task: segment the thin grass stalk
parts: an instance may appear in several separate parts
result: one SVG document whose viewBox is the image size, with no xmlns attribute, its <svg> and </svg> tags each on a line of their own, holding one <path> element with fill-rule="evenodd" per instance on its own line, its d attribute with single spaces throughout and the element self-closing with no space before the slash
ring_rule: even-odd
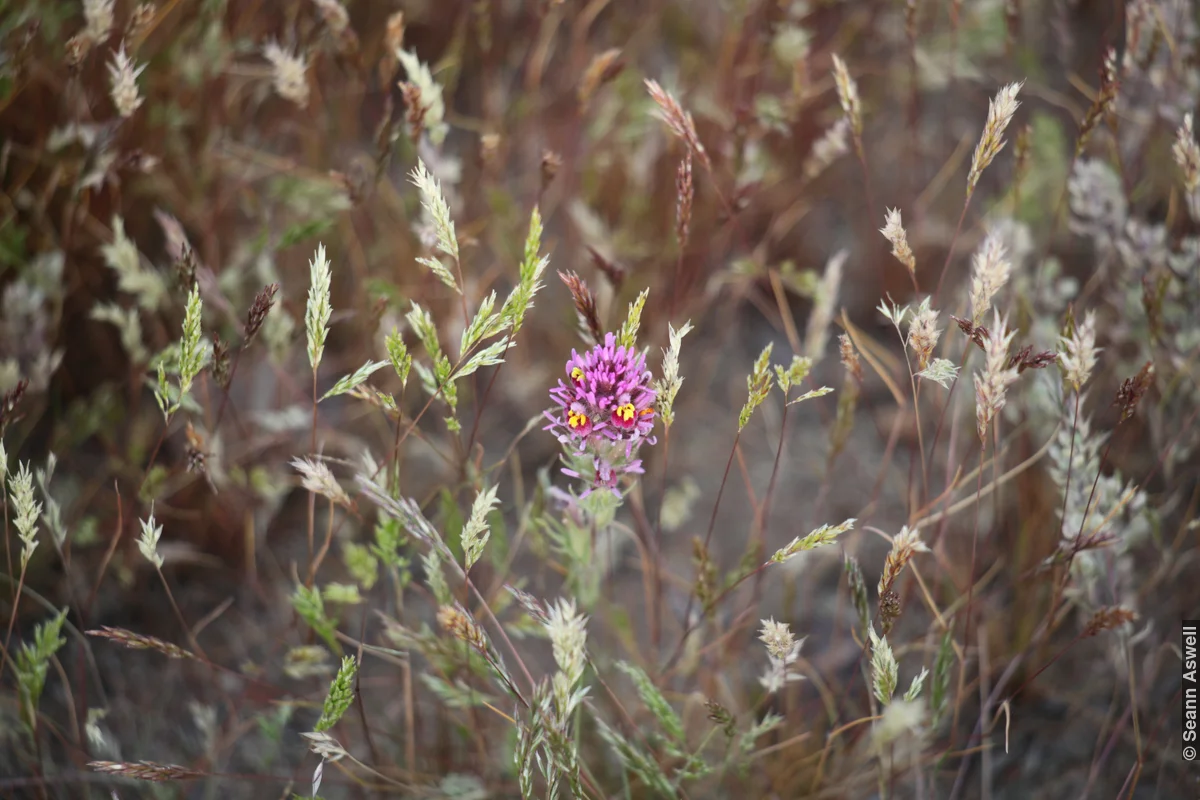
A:
<svg viewBox="0 0 1200 800">
<path fill-rule="evenodd" d="M 661 555 L 662 527 L 662 514 L 666 493 L 666 484 L 670 450 L 670 425 L 664 423 L 662 468 L 660 472 L 659 497 L 654 530 L 654 612 L 651 617 L 651 640 L 656 656 L 660 655 L 663 589 Z"/>
<path fill-rule="evenodd" d="M 9 660 L 9 649 L 11 641 L 11 637 L 17 616 L 19 600 L 23 593 L 24 585 L 24 581 L 26 574 L 26 566 L 22 566 L 16 586 L 13 604 L 3 646 L 0 650 L 0 672 Z"/>
<path fill-rule="evenodd" d="M 308 584 L 310 587 L 315 580 L 316 574 L 328 553 L 330 549 L 333 537 L 334 527 L 334 503 L 332 499 L 329 499 L 329 504 L 326 535 L 321 547 L 314 557 L 310 567 L 310 573 L 308 577 Z"/>
<path fill-rule="evenodd" d="M 137 490 L 139 495 L 152 470 L 157 456 L 164 442 L 169 429 L 170 419 L 168 418 L 165 422 L 158 439 L 152 450 L 147 464 Z"/>
<path fill-rule="evenodd" d="M 1029 655 L 1032 645 L 1032 640 L 1030 645 L 1020 652 L 1009 662 L 989 697 L 989 705 L 994 706 L 1000 695 Z M 1148 483 L 1162 466 L 1165 460 L 1183 434 L 1191 429 L 1200 413 L 1199 407 L 1191 415 L 1183 427 L 1163 449 L 1153 468 L 1143 483 Z M 1045 664 L 1008 696 L 1008 700 L 1012 700 L 1048 668 L 1051 664 Z M 1047 637 L 1054 626 L 1052 616 L 1047 615 L 1032 638 Z M 980 737 L 984 720 L 980 716 L 968 745 L 968 749 L 972 746 L 970 742 L 977 742 Z M 1053 660 L 1057 660 L 1062 655 L 1061 651 Z"/>
<path fill-rule="evenodd" d="M 503 626 L 495 616 L 485 598 L 472 581 L 464 574 L 464 578 L 470 590 L 476 597 L 482 608 L 498 632 L 501 638 L 509 649 L 529 684 L 531 692 L 536 685 L 528 669 Z M 527 708 L 528 702 L 517 691 L 517 696 Z"/>
<path fill-rule="evenodd" d="M 230 397 L 232 384 L 236 375 L 241 356 L 244 351 L 245 347 L 239 347 L 237 352 L 234 357 L 233 363 L 230 369 L 230 374 L 228 383 L 223 389 L 222 400 L 217 413 L 212 429 L 214 431 L 218 430 L 220 423 L 223 418 L 223 414 Z"/>
<path fill-rule="evenodd" d="M 482 396 L 479 400 L 475 418 L 465 451 L 469 454 L 473 447 L 490 392 L 506 362 L 508 352 L 512 345 L 512 341 L 510 337 L 501 356 L 501 360 L 492 374 Z"/>
<path fill-rule="evenodd" d="M 1068 555 L 1061 579 L 1055 581 L 1055 589 L 1050 611 L 1046 618 L 1046 627 L 1043 639 L 1039 644 L 1039 652 L 1043 651 L 1055 626 L 1055 619 L 1062 604 L 1065 590 L 1070 581 L 1071 569 L 1074 559 L 1077 554 L 1076 548 L 1072 547 Z M 1112 446 L 1112 436 L 1110 436 L 1101 457 L 1097 471 L 1081 521 L 1080 528 L 1076 535 L 1076 540 L 1083 535 L 1100 476 L 1102 475 Z M 1060 519 L 1065 519 L 1066 499 L 1064 495 L 1064 516 Z"/>
<path fill-rule="evenodd" d="M 861 135 L 855 133 L 854 138 L 855 150 L 862 171 L 864 183 L 864 192 L 867 205 L 867 219 L 873 219 L 877 207 L 874 200 L 874 194 L 872 184 L 863 146 L 861 139 Z"/>
<path fill-rule="evenodd" d="M 949 411 L 953 406 L 953 398 L 957 387 L 965 370 L 966 364 L 970 355 L 972 342 L 968 339 L 964 344 L 959 364 L 959 372 L 952 381 L 946 400 L 939 415 L 939 421 L 931 445 L 930 453 L 935 452 Z M 947 485 L 951 477 L 952 464 L 947 463 Z M 922 499 L 922 504 L 928 503 L 928 494 L 923 494 Z"/>
<path fill-rule="evenodd" d="M 308 564 L 308 572 L 306 580 L 306 588 L 312 588 L 314 577 L 314 536 L 315 514 L 315 493 L 310 491 L 307 508 L 307 526 L 306 533 Z M 311 422 L 310 453 L 315 454 L 317 449 L 318 402 L 317 387 L 317 370 L 315 365 L 312 371 L 312 405 Z"/>
<path fill-rule="evenodd" d="M 11 543 L 12 539 L 8 511 L 8 497 L 7 490 L 0 478 L 0 505 L 3 505 L 5 548 L 7 567 L 6 575 L 10 576 L 13 574 L 11 554 Z M 12 623 L 16 616 L 18 599 L 20 595 L 19 588 L 12 586 L 11 605 L 10 632 Z M 0 653 L 0 674 L 8 661 L 8 635 L 3 649 Z M 0 469 L 7 466 L 0 464 Z"/>
<path fill-rule="evenodd" d="M 939 277 L 933 297 L 934 305 L 938 301 L 948 269 L 952 260 L 956 244 L 961 233 L 964 220 L 972 198 L 972 194 L 968 194 L 965 200 L 960 216 L 950 243 L 944 264 Z"/>
<path fill-rule="evenodd" d="M 705 550 L 708 549 L 715 526 L 716 518 L 732 464 L 740 442 L 741 431 L 739 430 L 736 435 L 727 460 L 722 479 L 712 511 L 704 543 Z M 696 596 L 695 585 L 693 583 L 685 609 L 683 620 L 685 630 L 680 639 L 673 654 L 659 671 L 665 671 L 674 661 L 682 651 L 682 647 L 687 636 L 693 628 L 690 622 L 691 613 Z"/>
<path fill-rule="evenodd" d="M 723 590 L 709 603 L 702 608 L 701 619 L 710 611 L 718 607 L 723 600 L 748 580 L 757 576 L 770 566 L 772 562 L 767 562 L 760 565 Z M 689 623 L 683 632 L 677 645 L 671 656 L 660 671 L 665 676 L 673 666 L 681 654 L 687 638 L 699 628 L 700 622 Z"/>
<path fill-rule="evenodd" d="M 929 480 L 927 466 L 920 409 L 920 385 L 917 381 L 911 365 L 911 360 L 906 346 L 904 350 L 906 363 L 910 377 L 910 387 L 914 402 L 913 411 L 918 437 L 918 451 L 921 467 L 923 493 L 928 491 Z"/>
<path fill-rule="evenodd" d="M 758 549 L 756 559 L 764 557 L 766 535 L 769 525 L 770 505 L 777 480 L 782 453 L 786 441 L 788 414 L 787 394 L 785 393 L 785 401 L 782 414 L 780 436 L 774 460 L 772 472 L 762 502 L 756 510 L 753 539 L 757 542 Z M 755 603 L 761 586 L 761 574 L 755 584 Z"/>
<path fill-rule="evenodd" d="M 980 453 L 980 463 L 977 477 L 976 508 L 974 529 L 972 543 L 971 565 L 968 577 L 968 598 L 965 611 L 964 630 L 964 646 L 969 646 L 972 616 L 978 541 L 979 536 L 980 502 L 982 487 L 982 476 L 984 468 L 984 459 L 986 447 L 981 444 Z M 964 687 L 966 666 L 969 659 L 967 654 L 964 650 L 963 658 L 960 663 L 954 716 L 951 731 L 951 741 L 957 738 L 959 716 Z"/>
</svg>

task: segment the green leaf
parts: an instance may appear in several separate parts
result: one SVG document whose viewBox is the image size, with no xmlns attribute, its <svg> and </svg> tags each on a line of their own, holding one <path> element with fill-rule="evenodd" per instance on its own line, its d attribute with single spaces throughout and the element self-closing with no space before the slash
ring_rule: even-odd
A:
<svg viewBox="0 0 1200 800">
<path fill-rule="evenodd" d="M 459 353 L 460 359 L 479 342 L 502 331 L 508 325 L 502 319 L 500 314 L 493 312 L 497 294 L 493 291 L 482 301 L 476 315 L 461 335 Z"/>
<path fill-rule="evenodd" d="M 600 735 L 611 747 L 624 768 L 633 773 L 651 790 L 665 797 L 673 797 L 678 796 L 675 787 L 660 766 L 654 756 L 616 731 L 597 717 L 596 722 Z"/>
<path fill-rule="evenodd" d="M 682 721 L 649 677 L 640 667 L 620 660 L 615 666 L 631 678 L 644 705 L 650 710 L 664 730 L 675 742 L 684 743 L 685 739 Z"/>
<path fill-rule="evenodd" d="M 349 572 L 363 589 L 369 591 L 374 585 L 378 578 L 379 559 L 374 555 L 369 547 L 351 542 L 345 544 L 343 548 L 343 559 Z M 398 523 L 393 520 L 387 520 L 394 524 L 398 527 Z"/>
<path fill-rule="evenodd" d="M 821 388 L 807 392 L 794 400 L 789 402 L 788 405 L 793 405 L 812 399 L 822 397 L 831 393 L 834 391 L 831 387 L 821 387 Z"/>
<path fill-rule="evenodd" d="M 462 680 L 457 678 L 453 684 L 429 673 L 421 673 L 419 678 L 447 707 L 462 709 L 480 706 L 493 701 L 491 696 L 469 686 Z"/>
<path fill-rule="evenodd" d="M 329 646 L 333 651 L 340 654 L 342 649 L 335 636 L 335 624 L 326 615 L 324 604 L 320 591 L 316 589 L 298 585 L 291 599 L 293 606 L 297 613 Z"/>
<path fill-rule="evenodd" d="M 470 375 L 482 367 L 496 365 L 503 362 L 507 350 L 510 346 L 508 337 L 504 336 L 485 348 L 475 353 L 469 361 L 453 374 L 456 380 Z"/>
<path fill-rule="evenodd" d="M 388 365 L 389 361 L 374 361 L 368 360 L 365 364 L 353 373 L 338 380 L 332 388 L 319 399 L 322 401 L 330 397 L 347 393 L 362 384 L 375 372 Z"/>
<path fill-rule="evenodd" d="M 324 586 L 322 590 L 323 599 L 329 603 L 343 605 L 355 605 L 363 603 L 363 599 L 356 584 L 349 584 L 333 582 Z"/>
<path fill-rule="evenodd" d="M 56 617 L 36 626 L 32 643 L 27 642 L 22 645 L 16 656 L 15 663 L 19 712 L 21 720 L 32 735 L 37 729 L 37 708 L 44 688 L 50 660 L 65 642 L 60 634 L 68 611 L 65 607 Z"/>
</svg>

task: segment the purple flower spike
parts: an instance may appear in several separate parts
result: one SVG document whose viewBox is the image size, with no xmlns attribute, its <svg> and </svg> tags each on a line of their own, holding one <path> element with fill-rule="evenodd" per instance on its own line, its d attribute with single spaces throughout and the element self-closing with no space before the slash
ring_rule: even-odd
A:
<svg viewBox="0 0 1200 800">
<path fill-rule="evenodd" d="M 654 444 L 653 432 L 656 394 L 650 384 L 651 374 L 645 367 L 645 359 L 631 348 L 617 345 L 615 335 L 608 332 L 603 343 L 582 355 L 574 350 L 565 367 L 566 378 L 549 392 L 557 407 L 544 412 L 550 423 L 545 429 L 554 433 L 571 457 L 579 457 L 565 473 L 587 480 L 591 485 L 587 492 L 601 487 L 616 492 L 619 478 L 623 475 L 642 473 L 641 464 L 635 457 L 637 449 L 643 442 Z"/>
</svg>

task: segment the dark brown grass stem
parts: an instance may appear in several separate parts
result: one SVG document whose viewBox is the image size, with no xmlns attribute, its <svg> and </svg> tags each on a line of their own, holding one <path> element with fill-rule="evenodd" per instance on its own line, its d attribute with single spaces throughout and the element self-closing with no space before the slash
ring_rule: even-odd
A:
<svg viewBox="0 0 1200 800">
<path fill-rule="evenodd" d="M 968 598 L 965 610 L 964 631 L 964 648 L 969 646 L 970 639 L 976 566 L 977 566 L 977 548 L 979 536 L 980 503 L 986 448 L 986 440 L 981 440 L 980 460 L 977 478 L 977 487 L 975 507 L 975 521 L 972 541 L 971 564 L 968 576 Z M 969 658 L 965 648 L 963 658 L 960 663 L 956 696 L 955 712 L 952 725 L 950 740 L 954 741 L 957 737 L 959 715 L 964 687 L 966 667 Z"/>
<path fill-rule="evenodd" d="M 1044 649 L 1055 627 L 1055 620 L 1062 603 L 1065 590 L 1070 581 L 1071 567 L 1078 552 L 1077 548 L 1072 547 L 1068 555 L 1066 563 L 1063 567 L 1061 579 L 1055 581 L 1054 595 L 1046 621 L 1042 640 L 1038 646 L 1040 652 Z M 1081 521 L 1079 530 L 1076 534 L 1076 541 L 1083 535 L 1092 501 L 1112 446 L 1112 437 L 1110 436 L 1100 460 L 1097 471 Z M 1065 513 L 1067 502 L 1066 487 L 1064 487 L 1064 500 L 1062 516 L 1060 516 L 1060 527 L 1065 518 Z M 1074 443 L 1074 430 L 1073 428 L 1072 451 Z M 1068 481 L 1069 486 L 1070 465 L 1069 464 Z"/>
<path fill-rule="evenodd" d="M 912 5 L 908 12 L 912 18 L 906 20 L 906 30 L 909 46 L 908 59 L 910 92 L 907 105 L 906 124 L 909 136 L 909 171 L 910 189 L 913 196 L 917 196 L 918 176 L 920 157 L 918 126 L 920 115 L 920 94 L 918 78 L 917 51 L 916 9 L 915 0 L 909 0 Z"/>
<path fill-rule="evenodd" d="M 957 74 L 956 69 L 960 24 L 960 14 L 963 0 L 951 0 L 949 13 L 951 28 L 951 39 L 949 65 L 949 81 L 952 88 L 957 82 Z"/>
<path fill-rule="evenodd" d="M 1010 681 L 1032 651 L 1034 639 L 1048 636 L 1055 626 L 1053 616 L 1048 614 L 1034 633 L 1029 645 L 1011 660 L 994 687 L 988 699 L 987 707 L 994 707 Z M 1156 474 L 1179 439 L 1192 427 L 1200 413 L 1200 408 L 1197 408 L 1182 428 L 1162 451 L 1154 467 L 1142 483 L 1147 484 Z M 982 716 L 978 719 L 968 746 L 968 750 L 981 738 L 984 721 Z M 956 781 L 956 790 L 951 795 L 951 800 L 956 800 L 956 795 L 965 779 L 968 764 L 964 763 L 960 765 L 959 777 Z M 1032 677 L 1021 684 L 1016 691 L 1009 695 L 1009 701 L 1032 683 Z M 1081 637 L 1077 637 L 1053 658 L 1055 662 L 1072 645 Z M 1033 677 L 1039 677 L 1051 664 L 1047 664 L 1037 670 Z M 1178 691 L 1176 697 L 1168 707 L 1174 707 L 1174 703 L 1178 698 Z"/>
<path fill-rule="evenodd" d="M 866 160 L 865 154 L 860 135 L 854 137 L 855 150 L 861 169 L 863 176 L 865 197 L 867 205 L 867 219 L 875 219 L 876 207 L 873 189 L 868 166 Z"/>
<path fill-rule="evenodd" d="M 907 339 L 903 342 L 906 365 L 910 378 L 910 389 L 914 401 L 913 412 L 918 438 L 918 453 L 920 460 L 922 479 L 922 499 L 928 491 L 929 480 L 920 410 L 920 385 L 917 381 L 912 365 L 907 346 Z M 910 456 L 909 483 L 909 494 L 911 497 L 911 488 L 914 458 Z"/>
<path fill-rule="evenodd" d="M 440 397 L 442 393 L 442 387 L 438 387 L 437 391 L 431 395 L 419 412 L 410 422 L 403 435 L 399 435 L 399 419 L 397 423 L 397 436 L 394 442 L 390 460 L 392 463 L 398 458 L 399 451 L 401 446 L 415 429 L 417 425 L 424 415 L 432 405 L 434 401 Z M 462 359 L 466 354 L 460 358 L 460 363 L 455 365 L 451 373 L 452 376 L 461 364 Z M 384 465 L 380 465 L 381 470 Z M 376 476 L 372 474 L 372 479 Z"/>
<path fill-rule="evenodd" d="M 310 566 L 310 571 L 307 584 L 310 588 L 315 579 L 315 576 L 328 553 L 330 549 L 333 537 L 334 529 L 334 503 L 332 499 L 329 499 L 329 505 L 326 534 L 323 543 L 312 559 Z M 315 512 L 315 497 L 310 491 L 310 497 L 314 497 L 314 514 Z"/>
<path fill-rule="evenodd" d="M 1073 421 L 1071 433 L 1071 441 L 1069 449 L 1068 468 L 1063 489 L 1063 501 L 1060 513 L 1060 530 L 1056 539 L 1061 538 L 1061 524 L 1065 519 L 1068 503 L 1070 486 L 1073 470 L 1073 455 L 1077 436 L 1080 407 L 1080 394 L 1076 391 L 1075 397 Z M 1101 460 L 1101 468 L 1109 452 L 1107 446 L 1104 455 Z M 1099 470 L 1092 490 L 1094 493 L 1099 477 Z M 1053 612 L 1057 604 L 1057 591 L 1056 598 L 1051 607 Z M 1111 436 L 1107 444 L 1111 445 Z M 1068 573 L 1070 564 L 1068 561 L 1067 569 Z M 1084 518 L 1086 522 L 1086 511 Z M 1089 506 L 1091 501 L 1089 497 Z"/>
<path fill-rule="evenodd" d="M 162 572 L 161 567 L 155 565 L 155 569 L 166 592 L 170 605 L 188 640 L 190 646 L 196 654 L 206 661 L 210 661 L 201 647 L 192 632 L 176 602 L 165 576 Z"/>
<path fill-rule="evenodd" d="M 664 423 L 662 468 L 660 472 L 659 497 L 653 535 L 653 586 L 654 612 L 651 616 L 651 639 L 656 657 L 661 643 L 661 634 L 663 589 L 661 555 L 662 527 L 662 513 L 665 502 L 667 477 L 670 449 L 670 425 Z"/>
<path fill-rule="evenodd" d="M 953 397 L 961 379 L 970 355 L 972 342 L 968 339 L 964 344 L 963 350 L 959 364 L 959 371 L 952 382 L 945 402 L 940 413 L 938 422 L 930 449 L 931 454 L 935 452 L 949 411 L 953 406 Z M 922 495 L 922 506 L 928 502 L 927 488 L 926 493 Z M 947 469 L 949 479 L 950 464 Z"/>
<path fill-rule="evenodd" d="M 699 616 L 701 621 L 707 613 L 719 606 L 722 601 L 749 579 L 759 575 L 772 563 L 768 561 L 760 565 L 723 590 L 710 602 L 702 608 Z M 661 674 L 665 677 L 682 653 L 684 645 L 688 637 L 698 629 L 701 623 L 697 621 L 687 625 L 680 638 L 673 653 L 660 670 Z"/>
<path fill-rule="evenodd" d="M 219 428 L 220 423 L 223 418 L 223 413 L 230 398 L 231 388 L 243 350 L 239 348 L 231 368 L 228 386 L 222 387 L 222 400 L 217 413 L 216 419 L 211 429 L 215 433 Z M 233 421 L 238 430 L 239 434 L 244 437 L 246 432 L 235 408 L 230 406 Z"/>
<path fill-rule="evenodd" d="M 681 245 L 675 262 L 674 271 L 672 278 L 672 286 L 668 308 L 668 319 L 672 321 L 675 317 L 675 312 L 678 305 L 678 296 L 681 289 L 680 283 L 680 279 L 682 272 L 684 253 L 683 245 Z"/>
<path fill-rule="evenodd" d="M 504 627 L 495 616 L 486 600 L 480 591 L 464 572 L 464 579 L 470 590 L 475 596 L 483 609 L 516 661 L 528 683 L 532 692 L 536 684 L 523 660 L 508 635 Z M 527 708 L 529 703 L 522 697 L 522 701 Z"/>
<path fill-rule="evenodd" d="M 486 408 L 486 404 L 496 380 L 506 361 L 508 351 L 512 344 L 511 336 L 502 355 L 500 364 L 493 371 L 483 394 L 478 403 L 475 418 L 466 448 L 466 453 L 470 453 L 476 439 L 482 417 Z"/>
<path fill-rule="evenodd" d="M 704 550 L 708 549 L 715 526 L 718 511 L 734 458 L 737 452 L 740 441 L 741 431 L 739 430 L 736 435 L 728 457 L 721 482 L 710 518 L 704 544 Z M 688 635 L 694 627 L 690 621 L 691 614 L 696 596 L 696 584 L 691 588 L 683 617 L 684 632 L 681 636 L 673 654 L 664 665 L 659 669 L 664 672 L 678 656 Z"/>
<path fill-rule="evenodd" d="M 940 295 L 947 272 L 953 257 L 954 251 L 962 229 L 963 223 L 973 195 L 973 193 L 968 193 L 961 213 L 948 249 L 945 261 L 938 280 L 933 298 L 933 303 L 936 304 Z"/>
<path fill-rule="evenodd" d="M 396 423 L 396 427 L 392 449 L 386 462 L 387 467 L 391 475 L 392 485 L 398 484 L 399 478 L 399 461 L 398 457 L 401 432 L 404 403 L 407 388 L 406 385 L 402 388 L 400 398 L 397 405 L 398 409 Z"/>
<path fill-rule="evenodd" d="M 239 348 L 234 357 L 233 363 L 230 370 L 229 380 L 226 386 L 223 387 L 221 404 L 219 405 L 217 414 L 212 429 L 214 432 L 218 430 L 220 423 L 223 418 L 223 414 L 230 398 L 230 388 L 236 375 L 241 356 L 245 348 Z"/>
<path fill-rule="evenodd" d="M 26 569 L 23 565 L 19 577 L 15 590 L 15 595 L 3 646 L 0 650 L 0 671 L 2 671 L 4 666 L 9 660 L 9 647 L 18 609 L 18 602 L 23 592 Z"/>
<path fill-rule="evenodd" d="M 751 542 L 757 546 L 756 559 L 764 558 L 766 535 L 770 519 L 770 506 L 778 475 L 782 452 L 786 441 L 788 414 L 787 396 L 785 393 L 785 402 L 782 414 L 780 436 L 774 460 L 772 472 L 762 502 L 757 506 L 754 524 L 754 532 Z M 756 601 L 761 585 L 761 573 L 755 583 L 755 591 Z"/>
<path fill-rule="evenodd" d="M 158 454 L 164 442 L 169 430 L 170 420 L 169 416 L 165 422 L 163 428 L 157 441 L 151 452 L 149 459 L 136 493 L 140 495 L 140 493 L 151 472 Z"/>
</svg>

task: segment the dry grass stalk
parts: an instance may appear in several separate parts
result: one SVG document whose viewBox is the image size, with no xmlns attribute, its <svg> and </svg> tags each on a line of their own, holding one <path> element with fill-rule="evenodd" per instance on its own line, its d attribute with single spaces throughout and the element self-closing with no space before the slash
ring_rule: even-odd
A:
<svg viewBox="0 0 1200 800">
<path fill-rule="evenodd" d="M 126 29 L 126 38 L 131 44 L 132 49 L 136 49 L 150 29 L 155 18 L 156 8 L 152 3 L 144 2 L 139 4 L 131 15 Z"/>
<path fill-rule="evenodd" d="M 691 114 L 685 111 L 675 99 L 653 79 L 646 79 L 645 84 L 649 93 L 662 112 L 662 118 L 674 134 L 685 142 L 690 152 L 701 161 L 707 170 L 711 170 L 711 162 L 698 136 Z"/>
<path fill-rule="evenodd" d="M 823 172 L 839 157 L 849 152 L 849 144 L 848 137 L 851 127 L 849 119 L 844 115 L 824 132 L 814 145 L 802 168 L 806 179 L 812 180 Z"/>
<path fill-rule="evenodd" d="M 229 343 L 222 340 L 219 334 L 214 331 L 212 335 L 212 343 L 210 371 L 216 383 L 223 389 L 227 389 L 231 380 L 231 361 L 229 351 Z"/>
<path fill-rule="evenodd" d="M 105 774 L 153 782 L 162 782 L 178 780 L 186 780 L 204 777 L 205 773 L 192 770 L 178 765 L 162 764 L 147 761 L 131 762 L 92 761 L 88 762 L 88 766 L 95 771 Z"/>
<path fill-rule="evenodd" d="M 1152 362 L 1147 361 L 1135 376 L 1124 380 L 1119 388 L 1113 404 L 1121 409 L 1120 422 L 1124 422 L 1134 415 L 1141 400 L 1152 383 L 1155 370 Z"/>
<path fill-rule="evenodd" d="M 281 97 L 293 103 L 300 108 L 306 108 L 309 100 L 309 87 L 307 77 L 308 66 L 305 58 L 281 47 L 277 42 L 271 41 L 264 46 L 263 55 L 270 62 L 272 69 L 272 79 L 275 90 Z"/>
<path fill-rule="evenodd" d="M 248 312 L 244 333 L 243 349 L 249 346 L 263 325 L 275 301 L 275 296 L 279 289 L 279 283 L 270 283 L 258 292 Z"/>
<path fill-rule="evenodd" d="M 1005 145 L 1003 134 L 1020 104 L 1015 98 L 1023 86 L 1023 82 L 1009 84 L 1002 88 L 989 104 L 989 111 L 982 136 L 974 152 L 968 180 L 967 197 L 972 195 L 981 175 Z"/>
<path fill-rule="evenodd" d="M 1099 123 L 1111 116 L 1116 101 L 1119 88 L 1119 80 L 1117 72 L 1116 51 L 1110 47 L 1106 53 L 1100 72 L 1100 87 L 1081 124 L 1075 151 L 1076 159 L 1082 154 L 1091 135 Z"/>
<path fill-rule="evenodd" d="M 918 360 L 919 370 L 925 370 L 929 365 L 934 350 L 942 332 L 936 325 L 939 312 L 932 309 L 929 298 L 925 298 L 916 311 L 912 313 L 908 336 L 908 344 L 916 355 Z"/>
<path fill-rule="evenodd" d="M 606 257 L 592 246 L 587 244 L 586 248 L 592 260 L 593 265 L 602 273 L 616 291 L 619 292 L 624 283 L 627 273 L 627 268 Z"/>
<path fill-rule="evenodd" d="M 462 609 L 455 606 L 443 606 L 438 610 L 437 621 L 442 628 L 456 638 L 468 644 L 477 650 L 482 652 L 487 650 L 486 638 L 481 628 Z"/>
<path fill-rule="evenodd" d="M 1089 638 L 1107 630 L 1111 630 L 1122 626 L 1137 619 L 1138 615 L 1135 611 L 1119 606 L 1110 606 L 1099 609 L 1091 616 L 1084 627 L 1081 638 Z"/>
<path fill-rule="evenodd" d="M 694 189 L 691 152 L 689 151 L 679 165 L 676 180 L 676 238 L 681 251 L 685 249 L 689 237 L 694 195 Z"/>
<path fill-rule="evenodd" d="M 1019 374 L 1017 370 L 1008 366 L 1008 348 L 1016 332 L 1007 331 L 1007 323 L 996 311 L 993 329 L 984 344 L 985 360 L 984 369 L 975 375 L 977 431 L 982 442 L 986 442 L 986 434 L 993 419 L 1005 406 L 1007 389 L 1016 379 Z"/>
<path fill-rule="evenodd" d="M 846 64 L 837 54 L 833 54 L 832 59 L 835 84 L 840 104 L 846 117 L 849 121 L 851 130 L 857 144 L 861 146 L 862 123 L 861 102 L 856 83 L 850 75 Z"/>
<path fill-rule="evenodd" d="M 100 628 L 86 631 L 87 635 L 110 639 L 131 649 L 150 650 L 155 650 L 173 659 L 196 659 L 195 655 L 179 646 L 154 637 L 136 633 L 125 629 L 107 626 L 101 626 Z"/>
<path fill-rule="evenodd" d="M 1200 221 L 1200 147 L 1197 143 L 1193 127 L 1193 113 L 1184 114 L 1183 121 L 1178 130 L 1172 153 L 1181 171 L 1185 194 L 1185 198 L 1189 212 L 1193 219 Z"/>
<path fill-rule="evenodd" d="M 861 384 L 863 380 L 863 370 L 860 358 L 849 335 L 843 333 L 839 338 L 839 346 L 840 360 L 848 375 L 852 377 L 856 383 Z"/>
<path fill-rule="evenodd" d="M 616 78 L 626 66 L 619 48 L 612 48 L 594 56 L 581 79 L 578 94 L 580 105 L 586 107 L 597 89 Z"/>
<path fill-rule="evenodd" d="M 971 310 L 971 321 L 976 327 L 980 324 L 990 309 L 995 296 L 1008 281 L 1013 267 L 1007 257 L 1007 252 L 999 231 L 993 230 L 988 235 L 980 248 L 973 257 L 973 271 L 969 297 Z"/>
<path fill-rule="evenodd" d="M 580 333 L 589 344 L 594 344 L 603 340 L 603 329 L 598 316 L 595 296 L 588 287 L 585 281 L 573 271 L 564 272 L 558 271 L 559 277 L 570 290 L 577 314 Z"/>
<path fill-rule="evenodd" d="M 892 588 L 896 580 L 907 564 L 916 553 L 929 553 L 929 549 L 920 538 L 919 529 L 911 529 L 907 525 L 892 539 L 892 546 L 887 556 L 877 589 L 880 596 Z"/>
<path fill-rule="evenodd" d="M 24 395 L 29 383 L 27 379 L 20 379 L 13 388 L 5 392 L 0 397 L 0 435 L 1 437 L 9 424 L 19 418 L 16 411 Z"/>
<path fill-rule="evenodd" d="M 427 108 L 423 101 L 420 88 L 414 83 L 401 80 L 398 84 L 406 107 L 406 121 L 413 141 L 419 141 L 424 128 Z"/>
<path fill-rule="evenodd" d="M 916 264 L 914 255 L 907 240 L 907 235 L 902 223 L 902 217 L 899 209 L 889 209 L 885 218 L 885 227 L 880 229 L 880 233 L 892 244 L 892 255 L 909 269 L 910 274 L 915 274 Z"/>
<path fill-rule="evenodd" d="M 557 175 L 563 164 L 562 156 L 554 151 L 548 149 L 543 152 L 541 160 L 541 190 L 544 192 Z"/>
<path fill-rule="evenodd" d="M 114 105 L 122 118 L 130 118 L 144 102 L 140 95 L 136 81 L 146 65 L 136 66 L 133 60 L 127 55 L 123 42 L 121 47 L 116 51 L 108 65 L 111 89 L 110 94 Z"/>
</svg>

